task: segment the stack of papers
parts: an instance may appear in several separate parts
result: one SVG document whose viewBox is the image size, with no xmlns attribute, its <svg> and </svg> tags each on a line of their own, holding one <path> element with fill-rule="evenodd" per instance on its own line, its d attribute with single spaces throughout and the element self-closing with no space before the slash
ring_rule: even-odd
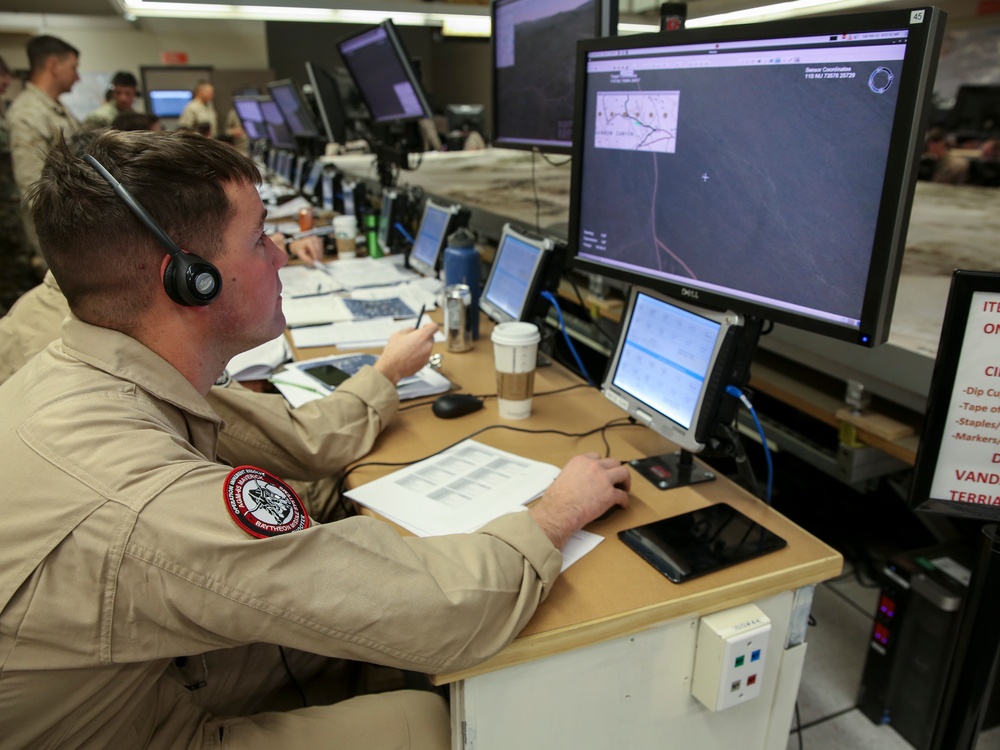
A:
<svg viewBox="0 0 1000 750">
<path fill-rule="evenodd" d="M 416 318 L 400 320 L 389 318 L 380 318 L 364 321 L 345 322 L 291 329 L 291 335 L 296 348 L 335 346 L 344 349 L 377 348 L 385 345 L 396 330 L 415 327 Z M 445 340 L 443 333 L 439 330 L 435 335 L 435 341 L 441 342 Z"/>
<path fill-rule="evenodd" d="M 346 492 L 348 497 L 419 536 L 432 536 L 473 532 L 500 516 L 519 510 L 543 493 L 559 473 L 558 467 L 500 450 L 472 440 L 466 440 L 428 459 Z M 597 546 L 604 538 L 582 530 L 575 533 L 563 549 L 563 570 Z"/>
</svg>

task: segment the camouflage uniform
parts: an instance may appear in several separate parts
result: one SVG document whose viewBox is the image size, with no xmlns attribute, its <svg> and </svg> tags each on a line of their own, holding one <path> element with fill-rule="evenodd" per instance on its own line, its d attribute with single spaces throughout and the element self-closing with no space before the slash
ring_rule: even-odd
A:
<svg viewBox="0 0 1000 750">
<path fill-rule="evenodd" d="M 26 241 L 20 214 L 20 195 L 14 180 L 11 156 L 9 131 L 5 120 L 0 116 L 0 315 L 5 314 L 19 297 L 38 283 L 30 260 L 32 255 Z"/>
<path fill-rule="evenodd" d="M 40 176 L 48 148 L 58 141 L 61 132 L 67 140 L 81 127 L 79 121 L 62 105 L 29 81 L 24 89 L 14 100 L 6 114 L 10 130 L 11 156 L 17 188 L 23 197 L 27 188 Z M 22 216 L 26 238 L 35 255 L 35 267 L 42 270 L 46 267 L 41 255 L 32 222 L 26 209 L 22 204 Z"/>
<path fill-rule="evenodd" d="M 89 113 L 85 119 L 84 124 L 88 126 L 106 127 L 111 125 L 120 113 L 113 101 L 106 102 L 93 111 Z"/>
<path fill-rule="evenodd" d="M 199 123 L 209 123 L 208 137 L 214 137 L 218 136 L 218 122 L 217 113 L 212 102 L 206 104 L 196 99 L 192 99 L 185 107 L 178 121 L 178 126 L 197 131 Z"/>
</svg>

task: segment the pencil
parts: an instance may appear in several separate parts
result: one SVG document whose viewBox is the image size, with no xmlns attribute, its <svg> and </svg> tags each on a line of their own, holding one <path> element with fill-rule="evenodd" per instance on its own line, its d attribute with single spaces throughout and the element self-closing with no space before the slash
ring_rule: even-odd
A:
<svg viewBox="0 0 1000 750">
<path fill-rule="evenodd" d="M 426 305 L 423 305 L 420 310 L 415 327 L 415 329 L 419 329 L 422 319 L 426 309 Z"/>
</svg>

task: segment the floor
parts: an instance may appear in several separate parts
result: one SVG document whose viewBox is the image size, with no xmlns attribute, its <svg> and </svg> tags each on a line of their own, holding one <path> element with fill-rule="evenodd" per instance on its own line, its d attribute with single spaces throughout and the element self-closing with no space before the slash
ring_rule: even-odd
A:
<svg viewBox="0 0 1000 750">
<path fill-rule="evenodd" d="M 841 578 L 817 586 L 812 612 L 815 624 L 810 627 L 807 636 L 808 648 L 798 703 L 801 737 L 793 724 L 787 750 L 912 750 L 912 746 L 891 727 L 875 725 L 855 707 L 873 623 L 873 613 L 877 604 L 878 588 L 861 586 L 848 563 Z M 1000 726 L 981 733 L 975 750 L 1000 750 Z"/>
</svg>

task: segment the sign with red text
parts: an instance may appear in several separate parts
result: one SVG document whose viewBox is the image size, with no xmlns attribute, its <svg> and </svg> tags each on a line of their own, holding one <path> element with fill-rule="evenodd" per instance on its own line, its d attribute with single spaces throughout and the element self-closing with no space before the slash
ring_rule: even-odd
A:
<svg viewBox="0 0 1000 750">
<path fill-rule="evenodd" d="M 941 336 L 929 401 L 928 415 L 922 433 L 910 504 L 918 508 L 989 520 L 1000 520 L 1000 274 L 957 271 L 954 276 Z"/>
</svg>

